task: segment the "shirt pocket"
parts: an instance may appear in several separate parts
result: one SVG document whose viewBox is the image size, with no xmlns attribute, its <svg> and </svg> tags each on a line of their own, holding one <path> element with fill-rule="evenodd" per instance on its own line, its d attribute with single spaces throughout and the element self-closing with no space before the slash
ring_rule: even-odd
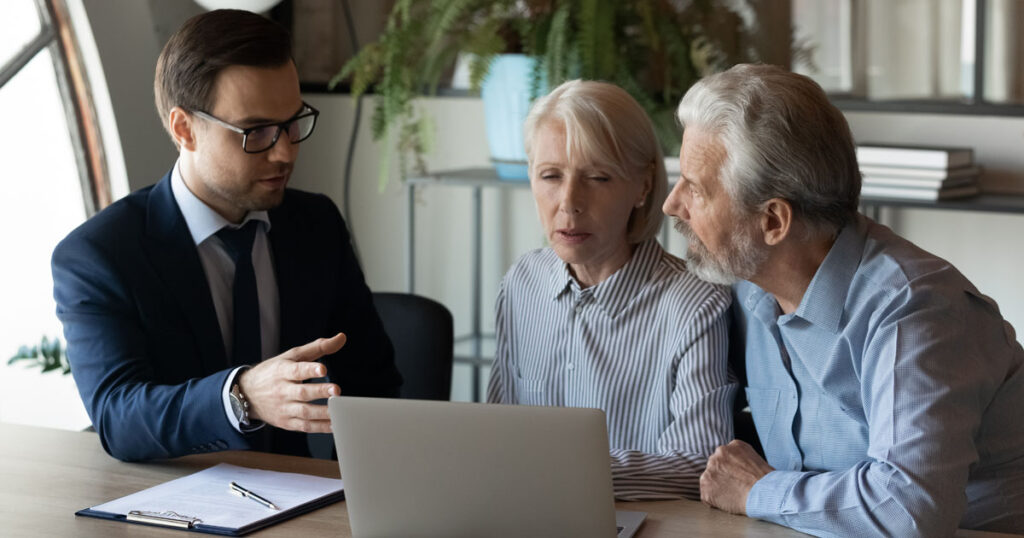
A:
<svg viewBox="0 0 1024 538">
<path fill-rule="evenodd" d="M 515 384 L 517 399 L 517 403 L 529 405 L 545 405 L 544 399 L 543 380 L 539 378 L 528 378 L 517 375 L 515 378 Z"/>
<path fill-rule="evenodd" d="M 746 387 L 745 391 L 757 433 L 762 445 L 767 448 L 771 443 L 769 436 L 772 434 L 777 413 L 780 394 L 778 389 Z"/>
</svg>

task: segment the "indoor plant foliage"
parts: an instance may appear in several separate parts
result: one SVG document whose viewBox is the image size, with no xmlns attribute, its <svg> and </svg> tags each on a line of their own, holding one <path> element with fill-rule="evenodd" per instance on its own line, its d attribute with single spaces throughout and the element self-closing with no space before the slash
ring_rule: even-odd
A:
<svg viewBox="0 0 1024 538">
<path fill-rule="evenodd" d="M 746 25 L 739 9 L 751 9 L 752 0 L 620 0 L 397 0 L 380 39 L 365 46 L 342 69 L 330 84 L 350 80 L 353 98 L 371 89 L 377 94 L 372 121 L 374 140 L 385 140 L 384 159 L 392 142 L 399 148 L 403 177 L 409 169 L 409 155 L 416 173 L 425 173 L 422 156 L 429 147 L 432 128 L 428 118 L 414 106 L 413 99 L 424 93 L 432 94 L 459 54 L 470 54 L 470 88 L 478 90 L 497 54 L 520 52 L 536 59 L 531 77 L 533 97 L 566 80 L 576 78 L 613 81 L 633 95 L 651 116 L 666 154 L 678 152 L 680 136 L 673 112 L 686 90 L 703 75 L 719 71 L 737 63 L 757 60 L 757 28 Z"/>
<path fill-rule="evenodd" d="M 43 373 L 59 369 L 64 374 L 69 374 L 71 369 L 67 359 L 65 351 L 59 338 L 50 339 L 43 335 L 39 344 L 31 346 L 21 346 L 15 355 L 8 360 L 8 366 L 17 362 L 28 361 L 30 366 L 40 366 Z"/>
</svg>

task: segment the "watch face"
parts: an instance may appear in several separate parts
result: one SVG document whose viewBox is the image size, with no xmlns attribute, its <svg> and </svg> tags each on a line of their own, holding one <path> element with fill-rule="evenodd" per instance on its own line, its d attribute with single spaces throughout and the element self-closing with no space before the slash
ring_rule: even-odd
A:
<svg viewBox="0 0 1024 538">
<path fill-rule="evenodd" d="M 232 411 L 236 418 L 241 419 L 243 412 L 242 405 L 234 394 L 229 395 Z"/>
<path fill-rule="evenodd" d="M 249 422 L 247 418 L 244 406 L 237 396 L 234 390 L 229 394 L 229 398 L 233 414 L 240 424 L 247 426 Z"/>
</svg>

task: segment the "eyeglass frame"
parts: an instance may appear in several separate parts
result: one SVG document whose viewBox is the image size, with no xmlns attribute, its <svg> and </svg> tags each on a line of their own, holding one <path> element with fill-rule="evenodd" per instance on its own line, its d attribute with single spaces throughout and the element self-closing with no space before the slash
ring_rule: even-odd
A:
<svg viewBox="0 0 1024 538">
<path fill-rule="evenodd" d="M 307 135 L 291 143 L 296 144 L 308 139 L 314 131 L 320 111 L 302 100 L 302 108 L 296 115 L 289 119 L 281 122 L 261 124 L 246 128 L 236 126 L 201 110 L 191 110 L 191 112 L 204 119 L 215 123 L 229 130 L 243 135 L 242 146 L 243 152 L 250 154 L 256 154 L 268 151 L 276 145 L 282 132 L 289 126 L 299 120 L 313 115 L 313 126 Z M 277 130 L 271 142 L 266 148 L 256 151 L 250 151 L 246 149 L 247 136 L 256 130 L 276 126 Z M 307 113 L 302 111 L 308 109 Z"/>
</svg>

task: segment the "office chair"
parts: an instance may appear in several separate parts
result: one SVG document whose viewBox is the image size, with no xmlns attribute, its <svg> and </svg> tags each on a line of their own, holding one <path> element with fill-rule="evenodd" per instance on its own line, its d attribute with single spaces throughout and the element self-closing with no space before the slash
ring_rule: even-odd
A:
<svg viewBox="0 0 1024 538">
<path fill-rule="evenodd" d="M 447 308 L 436 301 L 420 296 L 404 293 L 382 293 L 373 293 L 374 304 L 395 350 L 395 364 L 405 380 L 400 391 L 400 398 L 415 399 L 446 400 L 450 399 L 453 356 L 453 318 Z"/>
<path fill-rule="evenodd" d="M 393 345 L 395 363 L 404 381 L 399 394 L 400 398 L 413 399 L 446 400 L 450 398 L 452 373 L 454 328 L 452 315 L 445 306 L 431 299 L 413 294 L 380 292 L 373 295 L 374 304 L 386 332 Z M 308 434 L 308 444 L 313 457 L 324 459 L 336 459 L 332 434 Z"/>
</svg>

